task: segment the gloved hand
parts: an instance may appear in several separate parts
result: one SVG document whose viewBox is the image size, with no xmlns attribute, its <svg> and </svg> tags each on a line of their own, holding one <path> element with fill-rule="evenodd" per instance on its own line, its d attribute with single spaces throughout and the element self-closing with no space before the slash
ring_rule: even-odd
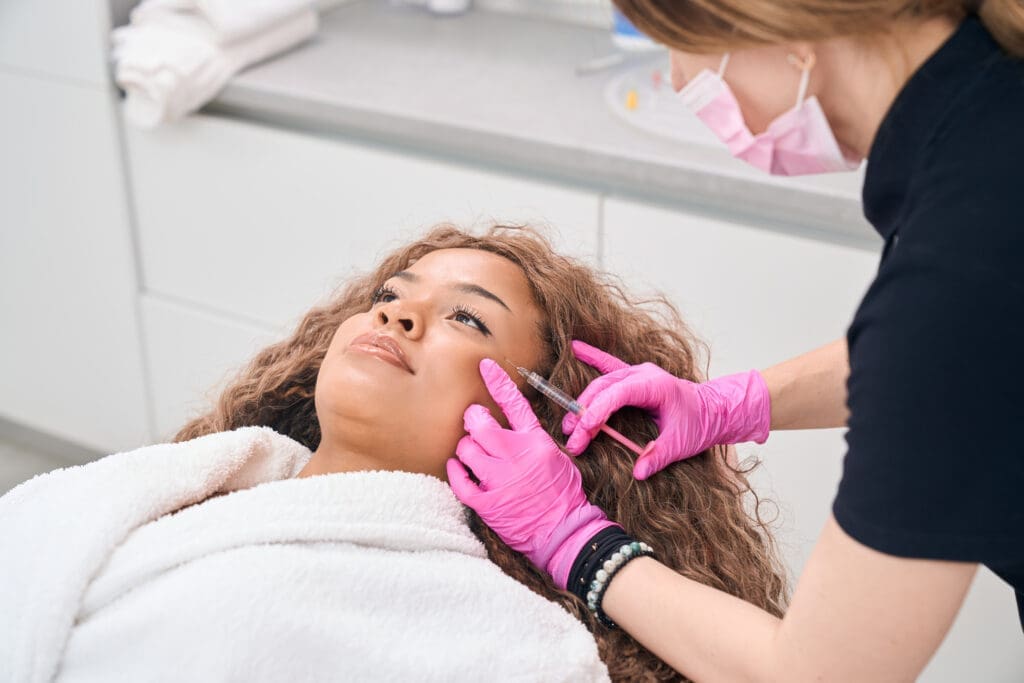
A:
<svg viewBox="0 0 1024 683">
<path fill-rule="evenodd" d="M 630 366 L 619 359 L 580 341 L 574 340 L 572 346 L 575 357 L 606 374 L 591 382 L 577 399 L 586 409 L 580 417 L 568 412 L 563 420 L 563 433 L 570 435 L 565 450 L 575 455 L 581 454 L 610 415 L 624 406 L 636 406 L 652 412 L 660 433 L 649 452 L 637 460 L 634 466 L 634 478 L 642 480 L 673 462 L 687 458 L 712 446 L 751 441 L 762 443 L 767 439 L 770 427 L 770 397 L 764 378 L 755 370 L 726 376 L 702 383 L 696 383 L 675 377 L 652 363 Z"/>
<path fill-rule="evenodd" d="M 446 464 L 450 486 L 457 497 L 476 512 L 510 547 L 526 555 L 534 565 L 550 574 L 558 586 L 564 590 L 573 563 L 586 542 L 603 529 L 613 525 L 599 508 L 589 503 L 582 489 L 579 471 L 568 456 L 563 453 L 539 423 L 529 404 L 509 377 L 494 360 L 484 359 L 480 364 L 480 371 L 488 390 L 507 418 L 512 429 L 504 429 L 484 406 L 473 404 L 464 412 L 464 424 L 468 434 L 460 440 L 456 450 L 458 458 L 450 458 Z M 471 468 L 480 483 L 472 482 L 464 466 Z"/>
</svg>

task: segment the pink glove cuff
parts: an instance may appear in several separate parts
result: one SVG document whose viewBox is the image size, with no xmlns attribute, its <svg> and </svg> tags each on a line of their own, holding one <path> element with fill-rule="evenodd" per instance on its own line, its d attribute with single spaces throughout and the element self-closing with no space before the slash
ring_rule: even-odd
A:
<svg viewBox="0 0 1024 683">
<path fill-rule="evenodd" d="M 730 444 L 752 441 L 760 444 L 765 442 L 769 436 L 771 421 L 770 394 L 765 380 L 758 370 L 751 370 L 746 372 L 729 375 L 712 380 L 702 385 L 714 393 L 710 398 L 721 406 L 720 414 L 724 416 L 726 421 L 715 443 Z"/>
<path fill-rule="evenodd" d="M 566 589 L 569 575 L 576 559 L 588 541 L 605 528 L 618 525 L 606 519 L 602 511 L 599 517 L 579 527 L 562 542 L 549 559 L 545 568 L 552 577 L 556 585 L 562 590 Z"/>
</svg>

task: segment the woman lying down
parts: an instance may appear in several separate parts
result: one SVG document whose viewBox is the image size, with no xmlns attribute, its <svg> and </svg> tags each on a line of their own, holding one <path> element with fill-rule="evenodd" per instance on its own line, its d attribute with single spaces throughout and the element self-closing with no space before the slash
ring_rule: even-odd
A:
<svg viewBox="0 0 1024 683">
<path fill-rule="evenodd" d="M 445 465 L 464 433 L 463 414 L 471 404 L 482 404 L 507 425 L 481 379 L 479 364 L 484 357 L 530 367 L 576 396 L 598 372 L 574 358 L 569 341 L 580 338 L 632 364 L 650 360 L 684 378 L 699 380 L 697 345 L 671 306 L 640 306 L 592 268 L 553 253 L 545 241 L 531 230 L 496 227 L 479 237 L 441 226 L 385 258 L 371 274 L 352 280 L 338 297 L 306 314 L 291 337 L 262 351 L 225 389 L 212 410 L 184 426 L 173 443 L 150 446 L 36 477 L 0 499 L 0 662 L 12 681 L 204 680 L 263 681 L 393 680 L 672 680 L 680 677 L 623 632 L 597 624 L 585 605 L 508 547 L 457 501 L 447 484 Z M 787 590 L 770 539 L 749 501 L 746 477 L 716 452 L 678 462 L 647 482 L 632 479 L 633 453 L 601 435 L 576 462 L 587 496 L 636 537 L 647 539 L 662 561 L 684 574 L 780 614 Z M 625 410 L 611 424 L 642 444 L 657 434 L 646 414 Z M 562 411 L 542 397 L 526 392 L 544 428 L 561 441 Z"/>
</svg>

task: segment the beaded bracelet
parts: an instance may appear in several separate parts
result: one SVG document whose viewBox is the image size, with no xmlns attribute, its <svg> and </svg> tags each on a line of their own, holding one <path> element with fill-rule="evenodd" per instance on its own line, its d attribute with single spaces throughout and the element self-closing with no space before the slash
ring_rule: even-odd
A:
<svg viewBox="0 0 1024 683">
<path fill-rule="evenodd" d="M 601 611 L 601 601 L 606 587 L 615 573 L 631 560 L 641 556 L 653 555 L 653 550 L 646 544 L 637 541 L 616 525 L 605 529 L 594 536 L 581 551 L 574 563 L 570 573 L 568 589 L 585 602 L 601 624 L 609 628 L 615 628 L 615 624 Z"/>
<path fill-rule="evenodd" d="M 631 560 L 643 556 L 650 556 L 654 554 L 653 549 L 644 542 L 633 541 L 619 547 L 601 566 L 595 574 L 587 594 L 587 606 L 597 617 L 602 624 L 609 628 L 615 628 L 616 624 L 605 615 L 601 607 L 605 591 L 614 575 Z"/>
</svg>

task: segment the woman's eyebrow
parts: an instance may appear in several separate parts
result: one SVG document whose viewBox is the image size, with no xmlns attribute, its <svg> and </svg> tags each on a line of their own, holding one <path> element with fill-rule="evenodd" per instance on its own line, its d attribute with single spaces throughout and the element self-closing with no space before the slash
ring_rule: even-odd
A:
<svg viewBox="0 0 1024 683">
<path fill-rule="evenodd" d="M 483 297 L 491 300 L 497 303 L 511 313 L 509 306 L 498 296 L 481 286 L 476 284 L 461 282 L 451 286 L 458 291 Z M 405 270 L 394 273 L 393 277 L 415 283 L 420 281 L 420 277 L 414 273 Z"/>
<path fill-rule="evenodd" d="M 511 309 L 505 304 L 505 302 L 496 295 L 481 286 L 470 283 L 459 283 L 454 286 L 456 290 L 470 294 L 473 294 L 495 301 L 511 313 Z"/>
</svg>

